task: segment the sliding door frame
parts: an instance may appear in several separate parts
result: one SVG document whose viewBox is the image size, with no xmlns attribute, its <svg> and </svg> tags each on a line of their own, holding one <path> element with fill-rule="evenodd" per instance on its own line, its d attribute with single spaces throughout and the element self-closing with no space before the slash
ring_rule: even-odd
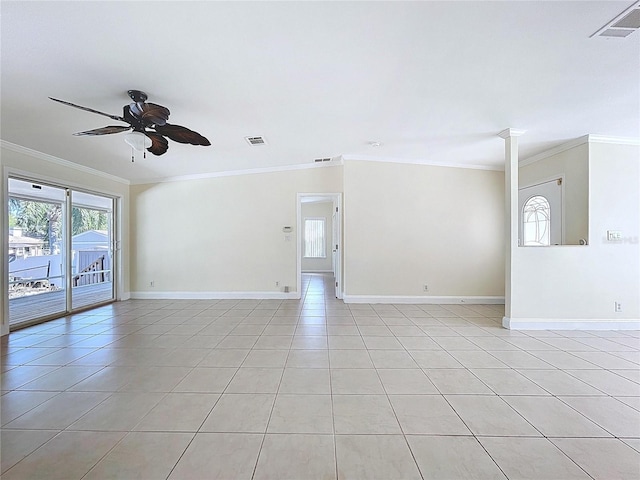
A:
<svg viewBox="0 0 640 480">
<path fill-rule="evenodd" d="M 121 244 L 121 212 L 122 196 L 114 193 L 91 189 L 74 183 L 5 166 L 2 173 L 3 190 L 2 203 L 4 223 L 2 232 L 3 240 L 0 244 L 3 258 L 0 285 L 2 289 L 3 308 L 2 315 L 9 332 L 72 314 L 106 305 L 120 300 L 123 287 Z M 65 262 L 66 276 L 65 280 L 66 294 L 66 312 L 41 317 L 15 325 L 10 325 L 9 310 L 8 285 L 9 266 L 7 262 L 9 246 L 8 242 L 9 228 L 8 208 L 9 204 L 9 178 L 45 185 L 65 190 L 64 212 L 65 218 L 64 231 L 65 243 Z M 72 302 L 72 270 L 71 242 L 72 224 L 71 220 L 72 212 L 72 191 L 79 192 L 106 197 L 112 200 L 112 212 L 110 221 L 111 231 L 110 249 L 112 258 L 111 268 L 112 288 L 112 298 L 109 300 L 73 309 Z"/>
</svg>

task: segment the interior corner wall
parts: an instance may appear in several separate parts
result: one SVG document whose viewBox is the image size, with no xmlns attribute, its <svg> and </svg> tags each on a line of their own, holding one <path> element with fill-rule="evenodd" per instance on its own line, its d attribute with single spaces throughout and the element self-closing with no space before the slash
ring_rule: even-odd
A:
<svg viewBox="0 0 640 480">
<path fill-rule="evenodd" d="M 323 167 L 266 173 L 218 177 L 131 186 L 132 296 L 139 298 L 214 298 L 224 296 L 267 298 L 282 295 L 284 286 L 290 286 L 290 292 L 296 291 L 297 277 L 297 193 L 325 193 L 342 191 L 342 166 Z M 282 232 L 286 225 L 294 228 L 290 235 Z"/>
<path fill-rule="evenodd" d="M 309 217 L 318 218 L 323 218 L 325 221 L 325 254 L 324 258 L 306 258 L 303 256 L 301 260 L 302 272 L 329 272 L 333 270 L 332 250 L 333 214 L 333 202 L 309 202 L 301 204 L 301 213 L 304 229 L 304 219 Z M 304 231 L 301 232 L 303 249 L 305 240 Z"/>
<path fill-rule="evenodd" d="M 563 244 L 579 245 L 581 239 L 588 239 L 588 186 L 589 182 L 588 153 L 589 146 L 587 142 L 575 147 L 519 168 L 519 188 L 521 188 L 564 176 L 563 189 Z"/>
<path fill-rule="evenodd" d="M 0 150 L 3 171 L 18 172 L 30 178 L 53 182 L 65 186 L 81 188 L 96 192 L 115 196 L 121 199 L 120 206 L 120 213 L 121 217 L 120 228 L 121 250 L 120 248 L 122 285 L 118 295 L 124 299 L 128 298 L 129 292 L 129 184 L 115 180 L 48 160 L 26 153 L 13 150 L 2 146 Z M 7 187 L 2 180 L 2 190 Z M 8 319 L 4 317 L 3 322 L 8 323 Z M 3 250 L 6 256 L 6 246 Z M 6 292 L 6 285 L 2 291 Z"/>
<path fill-rule="evenodd" d="M 504 172 L 433 166 L 347 160 L 344 169 L 344 202 L 345 300 L 365 296 L 372 302 L 377 297 L 392 300 L 407 296 L 413 301 L 428 301 L 430 297 L 441 299 L 445 297 L 465 299 L 490 297 L 504 301 Z"/>
<path fill-rule="evenodd" d="M 523 324 L 522 328 L 576 328 L 624 328 L 625 323 L 637 327 L 640 316 L 640 147 L 590 142 L 588 148 L 589 176 L 589 246 L 556 246 L 541 248 L 518 248 L 515 253 L 513 271 L 515 290 L 512 297 L 511 327 Z M 607 241 L 608 230 L 621 231 L 622 240 Z M 615 302 L 621 303 L 622 312 L 615 312 Z"/>
</svg>

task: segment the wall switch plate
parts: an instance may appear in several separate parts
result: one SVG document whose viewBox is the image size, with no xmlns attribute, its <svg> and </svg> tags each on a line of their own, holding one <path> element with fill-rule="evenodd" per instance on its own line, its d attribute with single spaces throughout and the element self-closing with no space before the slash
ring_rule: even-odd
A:
<svg viewBox="0 0 640 480">
<path fill-rule="evenodd" d="M 620 231 L 607 231 L 607 240 L 610 241 L 617 241 L 622 240 L 622 232 Z"/>
</svg>

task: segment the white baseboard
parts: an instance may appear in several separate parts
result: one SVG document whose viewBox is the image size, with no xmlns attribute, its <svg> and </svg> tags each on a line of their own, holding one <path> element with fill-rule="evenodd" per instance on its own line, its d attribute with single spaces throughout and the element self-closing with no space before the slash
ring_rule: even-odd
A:
<svg viewBox="0 0 640 480">
<path fill-rule="evenodd" d="M 141 292 L 131 292 L 130 299 L 142 299 L 146 300 L 159 299 L 165 300 L 182 299 L 213 299 L 217 300 L 232 299 L 260 299 L 299 299 L 298 292 L 291 292 L 287 293 L 281 292 L 194 292 L 184 291 L 154 292 L 145 291 Z"/>
<path fill-rule="evenodd" d="M 118 299 L 118 301 L 125 301 L 131 299 L 131 292 L 124 292 Z"/>
<path fill-rule="evenodd" d="M 515 319 L 506 317 L 503 317 L 502 326 L 508 329 L 515 330 L 640 330 L 640 319 L 635 319 L 618 320 L 614 319 L 552 319 L 530 318 Z"/>
<path fill-rule="evenodd" d="M 360 303 L 383 304 L 504 304 L 505 298 L 498 296 L 393 296 L 371 295 L 353 295 L 343 294 L 343 301 L 346 303 Z"/>
</svg>

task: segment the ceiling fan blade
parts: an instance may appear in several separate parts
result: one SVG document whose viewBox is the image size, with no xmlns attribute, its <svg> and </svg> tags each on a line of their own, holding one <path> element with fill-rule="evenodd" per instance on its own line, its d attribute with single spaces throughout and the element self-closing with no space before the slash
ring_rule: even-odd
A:
<svg viewBox="0 0 640 480">
<path fill-rule="evenodd" d="M 76 108 L 93 113 L 105 116 L 115 120 L 121 121 L 125 121 L 123 117 L 119 117 L 119 116 L 106 113 L 93 109 L 86 107 L 80 106 L 66 101 L 60 100 L 52 97 L 48 97 L 52 100 L 63 104 L 69 106 Z"/>
<path fill-rule="evenodd" d="M 147 132 L 143 132 L 147 137 L 151 139 L 152 144 L 147 150 L 151 153 L 158 156 L 164 154 L 168 149 L 168 142 L 166 138 L 159 134 L 155 133 Z"/>
<path fill-rule="evenodd" d="M 165 125 L 170 114 L 169 109 L 163 106 L 151 103 L 141 102 L 137 102 L 129 105 L 130 113 L 136 118 L 140 119 L 145 126 L 160 125 Z"/>
<path fill-rule="evenodd" d="M 178 125 L 167 124 L 161 126 L 156 124 L 155 131 L 166 136 L 170 139 L 177 142 L 195 145 L 209 146 L 210 144 L 209 140 L 200 134 L 185 127 Z"/>
<path fill-rule="evenodd" d="M 133 127 L 130 126 L 109 126 L 100 128 L 76 133 L 72 135 L 79 136 L 91 136 L 111 134 L 118 133 L 129 130 Z"/>
</svg>

